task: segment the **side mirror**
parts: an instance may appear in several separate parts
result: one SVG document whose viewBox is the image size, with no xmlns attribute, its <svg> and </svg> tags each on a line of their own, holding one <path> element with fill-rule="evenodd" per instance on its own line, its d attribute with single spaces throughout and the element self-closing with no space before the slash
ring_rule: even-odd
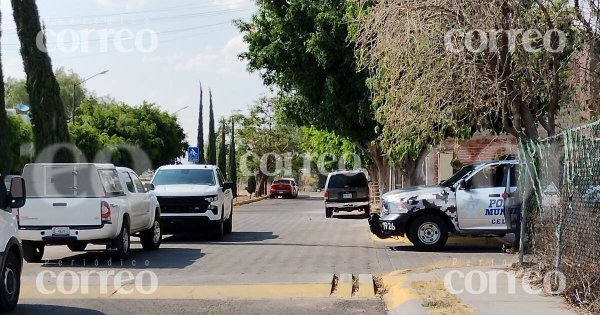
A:
<svg viewBox="0 0 600 315">
<path fill-rule="evenodd" d="M 19 177 L 15 177 L 11 179 L 11 188 L 9 194 L 9 208 L 20 208 L 24 206 L 26 201 L 26 191 L 25 182 L 23 178 Z"/>
<path fill-rule="evenodd" d="M 229 190 L 233 190 L 234 186 L 234 183 L 232 182 L 224 182 L 223 185 L 223 191 Z"/>
<path fill-rule="evenodd" d="M 461 179 L 458 183 L 457 187 L 458 187 L 459 190 L 469 190 L 468 183 L 463 179 Z"/>
<path fill-rule="evenodd" d="M 154 184 L 150 183 L 148 183 L 144 185 L 145 189 L 148 191 L 154 191 L 155 189 L 155 188 Z"/>
</svg>

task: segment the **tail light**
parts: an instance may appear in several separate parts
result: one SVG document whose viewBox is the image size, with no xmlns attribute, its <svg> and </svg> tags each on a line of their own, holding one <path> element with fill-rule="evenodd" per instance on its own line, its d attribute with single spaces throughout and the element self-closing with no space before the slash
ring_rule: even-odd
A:
<svg viewBox="0 0 600 315">
<path fill-rule="evenodd" d="M 367 187 L 366 192 L 367 198 L 370 198 L 370 189 L 368 188 Z"/>
<path fill-rule="evenodd" d="M 324 194 L 324 198 L 327 199 L 329 198 L 329 194 L 328 191 L 325 191 Z"/>
<path fill-rule="evenodd" d="M 106 201 L 102 201 L 101 204 L 101 221 L 104 222 L 111 222 L 111 210 L 110 206 Z"/>
</svg>

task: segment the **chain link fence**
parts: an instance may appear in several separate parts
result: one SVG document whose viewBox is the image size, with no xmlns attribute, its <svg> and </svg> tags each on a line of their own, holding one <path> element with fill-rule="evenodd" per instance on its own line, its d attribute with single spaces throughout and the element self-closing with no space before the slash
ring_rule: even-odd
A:
<svg viewBox="0 0 600 315">
<path fill-rule="evenodd" d="M 600 121 L 565 131 L 553 137 L 541 141 L 523 140 L 518 141 L 521 166 L 519 180 L 525 226 L 522 227 L 525 242 L 523 248 L 526 258 L 533 260 L 542 272 L 557 271 L 565 275 L 567 284 L 565 295 L 571 302 L 595 313 L 600 313 L 600 128 Z"/>
</svg>

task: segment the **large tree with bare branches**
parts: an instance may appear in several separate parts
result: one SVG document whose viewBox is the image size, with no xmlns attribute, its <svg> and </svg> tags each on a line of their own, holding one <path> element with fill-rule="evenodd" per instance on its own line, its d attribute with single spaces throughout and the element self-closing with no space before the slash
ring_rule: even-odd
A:
<svg viewBox="0 0 600 315">
<path fill-rule="evenodd" d="M 577 40 L 572 28 L 573 24 L 572 7 L 560 1 L 541 0 L 531 1 L 503 0 L 483 1 L 469 0 L 381 0 L 358 18 L 358 30 L 355 38 L 365 67 L 369 67 L 374 71 L 378 96 L 376 100 L 378 120 L 383 124 L 383 138 L 385 146 L 391 148 L 401 157 L 409 156 L 424 145 L 433 144 L 447 136 L 467 136 L 476 128 L 507 132 L 517 137 L 535 139 L 540 137 L 540 125 L 548 136 L 556 133 L 556 116 L 561 104 L 566 103 L 570 95 L 567 86 L 568 67 Z"/>
</svg>

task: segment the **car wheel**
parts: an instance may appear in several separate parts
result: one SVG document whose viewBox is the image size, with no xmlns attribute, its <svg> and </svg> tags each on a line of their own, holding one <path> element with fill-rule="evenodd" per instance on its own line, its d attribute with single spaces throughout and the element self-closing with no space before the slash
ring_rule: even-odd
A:
<svg viewBox="0 0 600 315">
<path fill-rule="evenodd" d="M 109 246 L 109 250 L 113 253 L 112 254 L 115 258 L 125 260 L 129 258 L 130 250 L 130 236 L 128 222 L 124 221 L 120 234 L 115 238 Z"/>
<path fill-rule="evenodd" d="M 408 237 L 417 249 L 423 251 L 437 251 L 444 247 L 448 238 L 448 228 L 445 221 L 438 216 L 432 215 L 424 215 L 415 219 L 409 228 L 409 235 Z"/>
<path fill-rule="evenodd" d="M 326 218 L 332 218 L 333 216 L 333 209 L 331 208 L 326 208 Z"/>
<path fill-rule="evenodd" d="M 0 279 L 0 312 L 8 312 L 14 310 L 19 300 L 20 286 L 21 264 L 15 254 L 7 251 L 5 264 L 1 272 Z"/>
<path fill-rule="evenodd" d="M 140 233 L 140 241 L 142 246 L 144 250 L 156 250 L 160 247 L 162 240 L 162 232 L 160 222 L 160 218 L 157 214 L 151 228 Z"/>
<path fill-rule="evenodd" d="M 86 248 L 88 244 L 87 242 L 78 242 L 76 243 L 72 243 L 67 245 L 67 246 L 71 251 L 76 252 L 80 252 L 85 251 Z"/>
<path fill-rule="evenodd" d="M 224 221 L 223 219 L 224 211 L 221 211 L 221 219 L 216 222 L 215 223 L 213 234 L 212 236 L 213 240 L 218 241 L 219 241 L 223 240 L 224 236 Z"/>
<path fill-rule="evenodd" d="M 22 244 L 24 260 L 30 263 L 36 263 L 41 261 L 44 253 L 45 245 L 44 243 L 38 242 L 27 241 L 23 241 Z"/>
<path fill-rule="evenodd" d="M 371 211 L 370 213 L 370 207 L 368 206 L 364 208 L 364 212 L 366 217 L 368 218 L 366 219 L 370 218 Z"/>
<path fill-rule="evenodd" d="M 232 207 L 230 216 L 224 223 L 224 233 L 229 234 L 233 233 L 232 232 L 233 216 L 233 205 Z"/>
</svg>

